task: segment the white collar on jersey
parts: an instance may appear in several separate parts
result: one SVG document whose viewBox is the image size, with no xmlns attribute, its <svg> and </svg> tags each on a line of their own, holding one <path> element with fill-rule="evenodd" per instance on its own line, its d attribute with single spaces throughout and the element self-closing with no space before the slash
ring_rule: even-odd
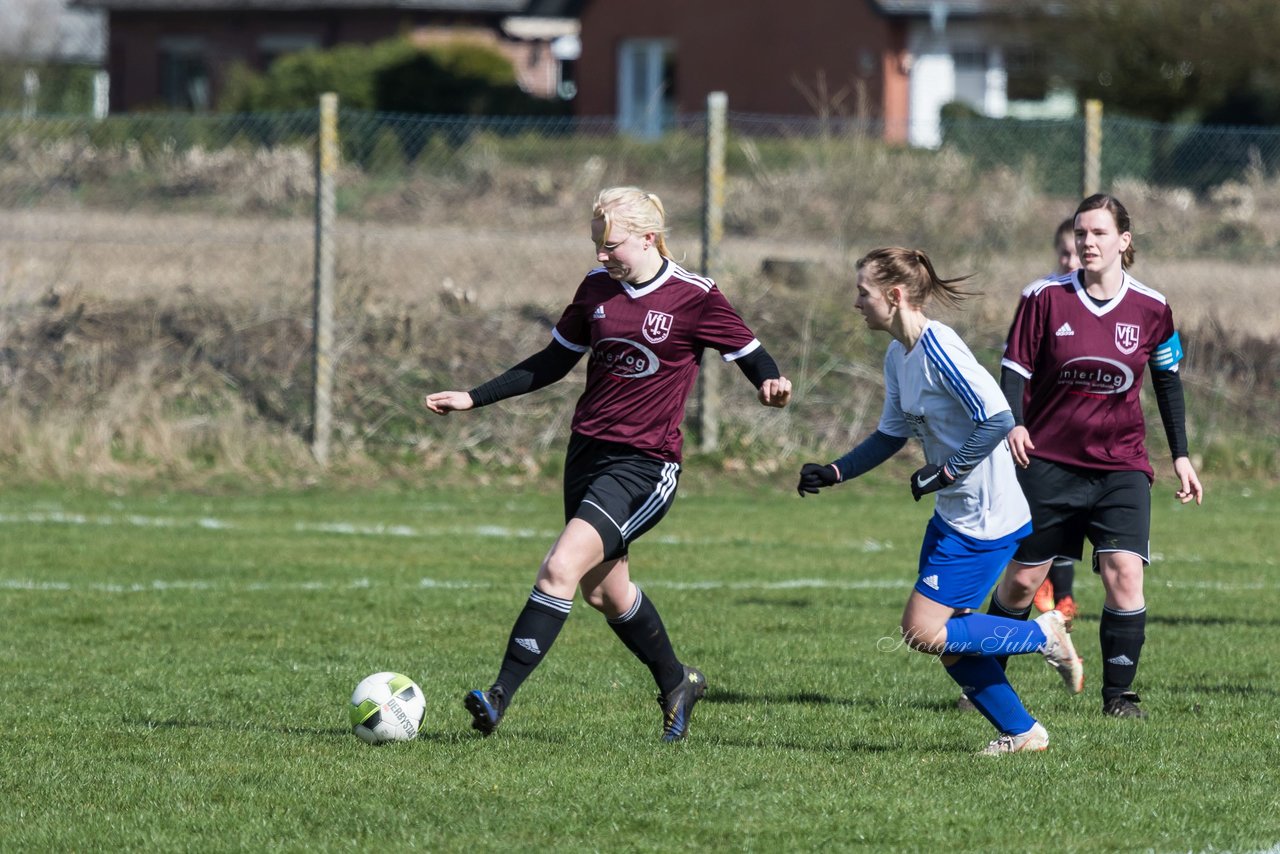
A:
<svg viewBox="0 0 1280 854">
<path fill-rule="evenodd" d="M 647 282 L 635 286 L 624 281 L 620 283 L 624 290 L 630 298 L 634 299 L 642 297 L 654 291 L 667 281 L 673 271 L 674 266 L 670 260 L 664 257 L 662 265 L 656 275 Z"/>
<path fill-rule="evenodd" d="M 1102 305 L 1098 305 L 1087 293 L 1083 280 L 1083 269 L 1079 269 L 1073 274 L 1072 279 L 1078 297 L 1085 308 L 1096 316 L 1101 317 L 1106 315 L 1120 304 L 1130 288 L 1131 278 L 1127 272 L 1122 272 L 1122 284 L 1116 295 Z"/>
</svg>

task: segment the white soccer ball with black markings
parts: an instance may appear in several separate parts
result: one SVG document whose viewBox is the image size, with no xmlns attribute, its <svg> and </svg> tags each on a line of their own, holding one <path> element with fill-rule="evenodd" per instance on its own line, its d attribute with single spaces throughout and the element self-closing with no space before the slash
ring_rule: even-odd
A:
<svg viewBox="0 0 1280 854">
<path fill-rule="evenodd" d="M 419 685 L 407 676 L 393 672 L 380 672 L 363 679 L 352 693 L 349 712 L 353 733 L 369 744 L 379 744 L 396 741 L 411 741 L 418 735 L 425 715 L 425 698 Z"/>
</svg>

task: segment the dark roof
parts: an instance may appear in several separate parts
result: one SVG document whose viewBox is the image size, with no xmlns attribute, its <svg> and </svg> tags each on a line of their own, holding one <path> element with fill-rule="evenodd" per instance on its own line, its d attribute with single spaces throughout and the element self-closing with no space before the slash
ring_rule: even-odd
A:
<svg viewBox="0 0 1280 854">
<path fill-rule="evenodd" d="M 535 17 L 549 17 L 578 18 L 587 0 L 529 0 L 526 10 L 520 14 Z"/>
<path fill-rule="evenodd" d="M 72 0 L 72 5 L 89 8 L 148 11 L 240 11 L 251 10 L 274 11 L 300 11 L 330 9 L 392 8 L 396 9 L 453 12 L 493 13 L 503 15 L 522 15 L 531 4 L 531 0 Z"/>
<path fill-rule="evenodd" d="M 988 15 L 1007 12 L 1019 5 L 1025 6 L 1027 3 L 1016 0 L 872 0 L 873 4 L 884 14 L 890 16 L 917 17 L 930 17 L 937 6 L 945 7 L 945 12 L 948 16 L 969 17 Z"/>
</svg>

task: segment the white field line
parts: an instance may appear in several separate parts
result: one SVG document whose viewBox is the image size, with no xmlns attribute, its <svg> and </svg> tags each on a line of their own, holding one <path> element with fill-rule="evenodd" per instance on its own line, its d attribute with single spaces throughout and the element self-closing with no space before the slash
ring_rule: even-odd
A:
<svg viewBox="0 0 1280 854">
<path fill-rule="evenodd" d="M 258 582 L 242 583 L 225 580 L 156 580 L 130 583 L 49 581 L 15 578 L 0 578 L 0 590 L 68 592 L 83 591 L 118 594 L 180 591 L 277 592 L 284 590 L 336 591 L 385 587 L 404 587 L 408 585 L 372 581 L 366 578 L 343 581 Z M 715 590 L 754 591 L 810 589 L 862 590 L 885 589 L 907 589 L 911 582 L 907 580 L 871 580 L 793 579 L 775 582 L 667 581 L 657 580 L 646 581 L 642 586 L 647 589 L 667 589 L 683 591 Z M 510 585 L 493 583 L 421 578 L 414 587 L 425 590 L 450 590 L 493 589 Z M 513 586 L 526 587 L 527 583 L 522 580 Z"/>
<path fill-rule="evenodd" d="M 341 590 L 381 586 L 367 578 L 344 581 L 323 581 L 283 583 L 263 582 L 237 584 L 223 580 L 158 580 L 128 583 L 95 582 L 86 584 L 0 577 L 0 590 L 55 591 L 86 590 L 109 593 L 223 590 L 268 591 L 289 590 Z M 0 513 L 0 525 L 56 525 L 185 529 L 195 528 L 212 531 L 261 530 L 263 526 L 247 525 L 209 517 L 182 518 L 145 516 L 134 514 L 114 515 L 70 513 L 57 509 L 19 513 Z M 427 538 L 446 536 L 464 536 L 523 539 L 555 539 L 559 531 L 489 525 L 416 527 L 405 525 L 374 524 L 345 522 L 313 523 L 298 522 L 289 527 L 293 532 L 372 537 Z M 809 578 L 767 582 L 727 582 L 710 580 L 644 581 L 646 587 L 686 591 L 705 590 L 763 590 L 831 589 L 838 590 L 904 589 L 913 585 L 913 579 L 854 579 Z M 1154 576 L 1147 583 L 1174 589 L 1231 592 L 1274 590 L 1280 587 L 1278 582 L 1163 581 Z M 831 547 L 847 554 L 872 554 L 895 550 L 894 543 L 866 539 L 860 542 L 832 543 Z M 416 586 L 420 589 L 481 589 L 493 587 L 492 583 L 442 580 L 423 578 Z M 740 542 L 741 538 L 688 538 L 655 535 L 654 540 L 665 544 L 701 546 Z M 1179 563 L 1198 563 L 1204 559 L 1200 555 L 1188 554 L 1178 556 Z M 1153 565 L 1163 562 L 1164 554 L 1152 553 Z M 1089 583 L 1094 579 L 1081 577 L 1078 581 Z"/>
<path fill-rule="evenodd" d="M 296 522 L 288 529 L 298 533 L 314 533 L 352 536 L 414 538 L 465 535 L 484 538 L 527 539 L 555 540 L 560 530 L 509 527 L 489 524 L 462 526 L 458 525 L 418 527 L 405 525 L 340 522 Z M 246 525 L 208 517 L 189 519 L 144 516 L 133 514 L 117 516 L 79 514 L 55 510 L 18 513 L 0 513 L 0 525 L 53 524 L 80 526 L 223 530 L 262 530 L 263 526 L 251 524 Z M 666 535 L 656 535 L 649 540 L 669 545 L 686 545 L 701 546 L 742 542 L 742 537 L 705 537 L 689 538 Z M 833 547 L 851 548 L 868 553 L 894 550 L 893 543 L 866 539 L 857 543 L 832 543 Z"/>
<path fill-rule="evenodd" d="M 286 582 L 239 582 L 223 579 L 172 580 L 159 578 L 144 582 L 79 582 L 0 577 L 0 590 L 35 592 L 88 592 L 114 594 L 221 591 L 225 592 L 342 591 L 391 587 L 401 589 L 411 587 L 422 590 L 480 590 L 527 587 L 527 580 L 501 584 L 443 579 L 423 578 L 413 585 L 360 578 L 342 581 L 324 580 Z M 906 590 L 913 586 L 914 579 L 863 579 L 801 578 L 773 581 L 662 580 L 656 579 L 641 580 L 640 586 L 646 589 L 662 589 L 678 591 L 766 591 L 831 590 L 839 591 Z M 1234 584 L 1210 582 L 1166 582 L 1161 586 L 1172 589 L 1229 592 L 1273 590 L 1280 589 L 1280 584 L 1259 582 Z"/>
</svg>

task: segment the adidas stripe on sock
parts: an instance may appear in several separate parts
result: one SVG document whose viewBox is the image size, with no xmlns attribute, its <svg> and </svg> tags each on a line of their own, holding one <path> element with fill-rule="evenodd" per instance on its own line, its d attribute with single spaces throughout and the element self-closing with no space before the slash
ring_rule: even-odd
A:
<svg viewBox="0 0 1280 854">
<path fill-rule="evenodd" d="M 1100 622 L 1099 633 L 1103 663 L 1102 696 L 1106 699 L 1129 692 L 1135 678 L 1145 637 L 1146 607 L 1131 611 L 1116 611 L 1104 607 Z"/>
<path fill-rule="evenodd" d="M 542 592 L 535 586 L 512 628 L 496 684 L 504 688 L 508 700 L 528 677 L 549 651 L 569 615 L 572 605 L 572 599 L 562 599 Z"/>
</svg>

